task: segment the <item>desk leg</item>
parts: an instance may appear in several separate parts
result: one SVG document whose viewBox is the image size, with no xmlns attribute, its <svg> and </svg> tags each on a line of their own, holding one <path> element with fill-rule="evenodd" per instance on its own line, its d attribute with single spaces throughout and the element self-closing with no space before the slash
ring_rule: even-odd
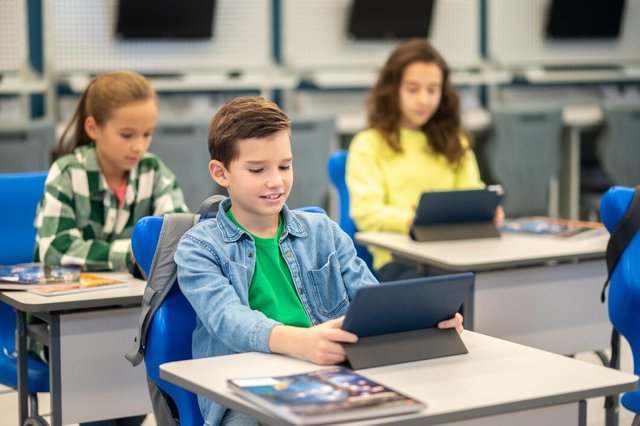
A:
<svg viewBox="0 0 640 426">
<path fill-rule="evenodd" d="M 62 426 L 62 411 L 61 394 L 62 394 L 60 373 L 61 369 L 60 352 L 60 323 L 58 315 L 52 315 L 49 320 L 49 355 L 50 389 L 51 411 L 51 426 Z"/>
<path fill-rule="evenodd" d="M 607 396 L 606 401 L 611 405 L 607 407 L 605 413 L 605 426 L 618 426 L 619 422 L 619 394 Z M 617 359 L 610 361 L 609 367 L 619 370 L 620 368 L 620 355 L 618 355 Z M 618 333 L 617 338 L 617 347 L 620 348 L 620 337 Z M 614 344 L 614 341 L 611 342 Z"/>
<path fill-rule="evenodd" d="M 27 332 L 27 313 L 16 309 L 16 321 L 17 327 L 16 334 L 17 364 L 18 375 L 17 380 L 19 407 L 19 424 L 23 425 L 29 416 L 28 411 L 28 398 L 29 394 L 28 385 L 28 370 L 27 359 L 28 355 Z"/>
</svg>

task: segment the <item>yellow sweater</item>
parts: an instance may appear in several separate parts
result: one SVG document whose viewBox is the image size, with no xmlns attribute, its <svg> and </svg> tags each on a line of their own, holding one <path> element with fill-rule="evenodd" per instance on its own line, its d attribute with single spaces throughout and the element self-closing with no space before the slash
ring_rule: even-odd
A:
<svg viewBox="0 0 640 426">
<path fill-rule="evenodd" d="M 452 166 L 442 154 L 436 154 L 428 144 L 426 135 L 422 132 L 402 128 L 400 134 L 401 153 L 394 152 L 385 141 L 380 133 L 373 129 L 367 129 L 357 134 L 350 145 L 346 169 L 346 180 L 350 196 L 350 214 L 360 231 L 384 231 L 408 233 L 421 193 L 426 191 L 483 188 L 485 184 L 481 181 L 475 155 L 471 149 L 467 149 L 458 165 Z M 374 268 L 378 269 L 393 260 L 390 252 L 369 247 L 374 259 Z M 462 145 L 467 148 L 470 142 L 465 138 L 461 138 Z"/>
</svg>

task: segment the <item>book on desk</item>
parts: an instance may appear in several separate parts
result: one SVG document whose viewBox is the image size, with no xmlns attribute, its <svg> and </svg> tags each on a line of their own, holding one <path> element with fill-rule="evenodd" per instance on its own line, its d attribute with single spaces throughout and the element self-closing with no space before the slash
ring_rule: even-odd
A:
<svg viewBox="0 0 640 426">
<path fill-rule="evenodd" d="M 510 233 L 517 233 L 559 238 L 560 239 L 578 239 L 605 235 L 607 232 L 602 223 L 557 218 L 541 216 L 529 216 L 517 218 L 506 219 L 501 227 L 501 232 Z"/>
<path fill-rule="evenodd" d="M 406 414 L 419 411 L 426 407 L 425 404 L 343 367 L 335 367 L 329 369 L 319 370 L 306 373 L 274 377 L 228 379 L 228 385 L 233 392 L 293 424 L 300 425 L 327 424 L 369 418 Z"/>
<path fill-rule="evenodd" d="M 127 285 L 124 281 L 82 272 L 79 266 L 46 266 L 36 263 L 25 263 L 12 265 L 0 265 L 0 290 L 24 290 L 38 294 L 50 296 L 51 295 L 66 294 L 98 290 L 98 289 L 119 287 Z"/>
</svg>

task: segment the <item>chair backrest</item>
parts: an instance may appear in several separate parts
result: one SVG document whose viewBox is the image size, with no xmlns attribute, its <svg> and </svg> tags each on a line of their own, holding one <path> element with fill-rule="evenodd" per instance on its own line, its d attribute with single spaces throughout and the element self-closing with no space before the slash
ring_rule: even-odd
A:
<svg viewBox="0 0 640 426">
<path fill-rule="evenodd" d="M 640 185 L 640 103 L 632 104 L 611 103 L 604 103 L 605 131 L 598 141 L 597 154 L 604 169 L 615 185 L 630 186 Z"/>
<path fill-rule="evenodd" d="M 329 157 L 328 164 L 328 171 L 330 179 L 338 192 L 339 200 L 339 224 L 343 231 L 351 237 L 354 243 L 358 256 L 365 262 L 373 273 L 372 257 L 366 247 L 356 242 L 355 235 L 357 228 L 350 216 L 349 212 L 350 208 L 349 193 L 346 181 L 346 174 L 347 150 L 340 150 L 335 152 Z"/>
<path fill-rule="evenodd" d="M 35 172 L 23 173 L 0 174 L 0 200 L 4 200 L 8 204 L 0 212 L 0 234 L 3 240 L 12 243 L 0 245 L 0 264 L 10 264 L 32 262 L 35 237 L 35 229 L 33 224 L 37 205 L 42 197 L 44 189 L 44 184 L 48 171 L 39 171 Z"/>
<path fill-rule="evenodd" d="M 610 320 L 619 333 L 626 338 L 630 345 L 634 361 L 634 374 L 640 374 L 640 230 L 635 235 L 620 256 L 618 262 L 611 275 L 608 298 L 608 307 Z M 600 209 L 601 217 L 607 229 L 612 233 L 628 209 L 634 194 L 634 188 L 616 186 L 609 189 L 601 199 Z M 621 400 L 622 404 L 628 409 L 640 414 L 640 389 L 624 395 Z"/>
<path fill-rule="evenodd" d="M 557 175 L 559 167 L 562 120 L 561 111 L 557 109 L 543 110 L 526 108 L 500 108 L 492 111 L 493 131 L 484 148 L 484 156 L 491 179 L 505 188 L 505 194 L 503 206 L 507 217 L 530 215 L 549 215 L 550 199 L 549 189 L 552 178 Z"/>
<path fill-rule="evenodd" d="M 196 316 L 195 312 L 180 290 L 178 285 L 173 285 L 170 291 L 156 311 L 151 321 L 147 334 L 144 360 L 148 376 L 162 391 L 169 395 L 177 410 L 180 424 L 187 425 L 203 424 L 203 422 L 195 394 L 166 381 L 159 376 L 159 366 L 163 363 L 188 359 L 192 359 L 192 334 L 196 324 Z M 132 235 L 132 250 L 138 263 L 148 276 L 149 274 L 163 221 L 163 217 L 144 217 L 137 222 Z"/>
<path fill-rule="evenodd" d="M 0 212 L 0 234 L 3 242 L 0 246 L 0 264 L 9 264 L 32 262 L 35 234 L 34 221 L 37 205 L 43 193 L 47 171 L 37 171 L 39 172 L 0 174 L 0 200 L 4 200 L 7 204 Z M 11 356 L 15 350 L 16 315 L 13 309 L 7 304 L 0 302 L 0 383 L 15 389 L 17 384 L 16 360 L 7 356 Z M 48 366 L 39 360 L 29 359 L 28 363 L 29 371 L 28 376 L 30 392 L 45 392 L 49 391 Z"/>
</svg>

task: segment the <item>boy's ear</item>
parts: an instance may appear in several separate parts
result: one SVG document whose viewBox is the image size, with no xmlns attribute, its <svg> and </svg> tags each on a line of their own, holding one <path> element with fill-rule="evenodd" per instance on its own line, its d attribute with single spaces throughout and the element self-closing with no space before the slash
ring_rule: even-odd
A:
<svg viewBox="0 0 640 426">
<path fill-rule="evenodd" d="M 97 137 L 99 132 L 98 131 L 98 126 L 93 116 L 89 116 L 85 119 L 84 124 L 84 129 L 86 133 L 92 140 L 96 140 Z"/>
<path fill-rule="evenodd" d="M 209 164 L 209 171 L 211 176 L 216 183 L 223 187 L 228 187 L 227 175 L 227 171 L 222 162 L 215 160 L 211 160 Z"/>
</svg>

